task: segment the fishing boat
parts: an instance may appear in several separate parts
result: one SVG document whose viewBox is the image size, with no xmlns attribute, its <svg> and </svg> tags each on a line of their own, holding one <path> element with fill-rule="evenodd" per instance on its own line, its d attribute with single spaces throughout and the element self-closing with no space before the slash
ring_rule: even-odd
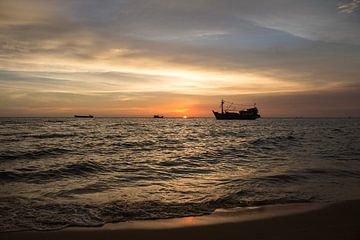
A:
<svg viewBox="0 0 360 240">
<path fill-rule="evenodd" d="M 94 116 L 92 115 L 74 115 L 75 118 L 94 118 Z"/>
<path fill-rule="evenodd" d="M 221 112 L 212 111 L 214 115 L 217 120 L 254 120 L 258 118 L 260 118 L 259 112 L 255 103 L 253 107 L 244 109 L 237 111 L 231 110 L 234 106 L 239 104 L 229 103 L 229 105 L 224 110 L 224 106 L 225 102 L 222 98 L 221 105 Z"/>
<path fill-rule="evenodd" d="M 153 118 L 164 118 L 164 116 L 160 115 L 154 115 Z"/>
</svg>

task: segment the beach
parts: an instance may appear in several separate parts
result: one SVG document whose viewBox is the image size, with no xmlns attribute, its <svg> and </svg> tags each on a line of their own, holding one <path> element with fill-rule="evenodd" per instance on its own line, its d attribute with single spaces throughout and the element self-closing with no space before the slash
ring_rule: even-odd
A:
<svg viewBox="0 0 360 240">
<path fill-rule="evenodd" d="M 65 239 L 69 240 L 74 239 L 107 239 L 111 240 L 120 239 L 132 239 L 136 240 L 145 239 L 238 239 L 323 239 L 351 240 L 360 239 L 360 200 L 350 200 L 342 202 L 329 204 L 291 204 L 241 208 L 229 210 L 221 209 L 210 215 L 204 216 L 159 220 L 132 221 L 119 223 L 107 224 L 105 226 L 96 228 L 68 228 L 57 231 L 30 231 L 1 233 L 0 238 L 5 240 L 18 239 Z"/>
</svg>

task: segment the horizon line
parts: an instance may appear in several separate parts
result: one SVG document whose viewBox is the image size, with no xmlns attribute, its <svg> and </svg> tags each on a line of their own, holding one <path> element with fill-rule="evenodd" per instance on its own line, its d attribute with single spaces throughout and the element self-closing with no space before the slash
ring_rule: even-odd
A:
<svg viewBox="0 0 360 240">
<path fill-rule="evenodd" d="M 271 117 L 272 116 L 268 116 L 264 117 L 260 117 L 263 119 L 320 119 L 324 118 L 341 119 L 355 119 L 360 118 L 360 116 L 341 116 L 343 117 L 337 116 L 286 116 L 277 116 Z M 0 116 L 0 118 L 72 118 L 77 119 L 73 116 Z M 95 117 L 91 119 L 100 118 L 155 118 L 152 116 L 93 116 Z M 187 116 L 187 119 L 194 118 L 214 118 L 215 120 L 215 117 L 211 116 Z M 174 118 L 185 119 L 181 116 L 168 116 L 170 117 L 163 116 L 165 117 L 161 119 L 176 119 Z"/>
</svg>

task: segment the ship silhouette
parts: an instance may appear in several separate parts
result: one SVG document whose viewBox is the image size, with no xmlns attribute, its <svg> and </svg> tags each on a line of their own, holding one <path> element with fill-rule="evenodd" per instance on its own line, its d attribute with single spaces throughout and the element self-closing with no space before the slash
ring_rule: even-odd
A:
<svg viewBox="0 0 360 240">
<path fill-rule="evenodd" d="M 94 116 L 92 115 L 74 115 L 75 118 L 94 118 Z"/>
<path fill-rule="evenodd" d="M 231 107 L 238 104 L 230 103 L 228 104 L 230 104 L 224 111 L 224 104 L 225 102 L 222 98 L 221 105 L 221 112 L 212 111 L 214 115 L 217 120 L 254 120 L 261 117 L 255 103 L 253 107 L 241 110 L 237 112 L 235 111 L 230 111 Z"/>
</svg>

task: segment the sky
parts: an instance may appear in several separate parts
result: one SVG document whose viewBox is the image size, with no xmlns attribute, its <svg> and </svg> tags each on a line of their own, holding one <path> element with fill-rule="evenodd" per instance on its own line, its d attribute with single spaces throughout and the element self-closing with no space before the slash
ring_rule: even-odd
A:
<svg viewBox="0 0 360 240">
<path fill-rule="evenodd" d="M 261 115 L 265 117 L 360 117 L 360 0 L 176 0 L 22 0 L 0 0 L 0 116 L 71 116 L 75 114 L 92 114 L 96 116 L 150 116 L 157 114 L 168 116 L 212 116 L 211 109 L 218 109 L 221 99 L 245 105 L 257 104 Z"/>
</svg>

